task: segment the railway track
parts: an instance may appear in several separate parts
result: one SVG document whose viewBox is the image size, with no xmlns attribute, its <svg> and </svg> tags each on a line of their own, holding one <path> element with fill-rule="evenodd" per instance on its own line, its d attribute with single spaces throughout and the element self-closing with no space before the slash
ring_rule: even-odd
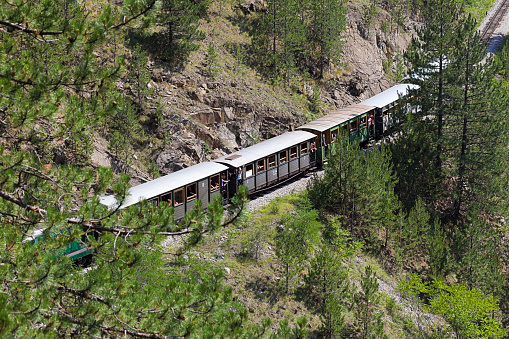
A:
<svg viewBox="0 0 509 339">
<path fill-rule="evenodd" d="M 509 0 L 505 0 L 500 3 L 495 13 L 492 17 L 490 21 L 486 24 L 481 33 L 481 39 L 487 43 L 488 43 L 491 37 L 505 15 L 509 8 Z"/>
</svg>

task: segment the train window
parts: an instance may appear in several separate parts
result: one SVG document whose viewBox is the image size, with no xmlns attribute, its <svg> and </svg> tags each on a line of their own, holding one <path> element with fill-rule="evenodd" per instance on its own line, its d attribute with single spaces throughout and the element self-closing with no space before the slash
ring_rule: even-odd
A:
<svg viewBox="0 0 509 339">
<path fill-rule="evenodd" d="M 269 155 L 268 162 L 268 168 L 270 169 L 275 167 L 276 165 L 276 155 L 271 155 L 270 157 Z"/>
<path fill-rule="evenodd" d="M 309 143 L 305 142 L 301 144 L 301 154 L 304 154 L 308 152 L 308 144 Z"/>
<path fill-rule="evenodd" d="M 331 133 L 331 143 L 335 142 L 336 139 L 338 134 L 338 129 L 334 129 Z"/>
<path fill-rule="evenodd" d="M 184 203 L 184 190 L 183 188 L 178 190 L 177 189 L 174 193 L 175 199 L 175 206 L 176 206 L 180 205 Z"/>
<path fill-rule="evenodd" d="M 257 173 L 259 173 L 265 171 L 265 159 L 261 159 L 257 161 Z"/>
<path fill-rule="evenodd" d="M 196 198 L 197 194 L 197 187 L 196 183 L 194 183 L 192 184 L 187 186 L 186 190 L 187 192 L 187 201 L 189 201 L 195 198 Z"/>
<path fill-rule="evenodd" d="M 253 164 L 249 164 L 245 166 L 245 172 L 246 178 L 253 176 L 254 171 L 253 170 L 253 166 L 254 168 Z"/>
<path fill-rule="evenodd" d="M 168 204 L 168 206 L 173 206 L 172 195 L 172 193 L 168 193 L 164 195 L 161 198 L 161 202 L 167 202 Z"/>
<path fill-rule="evenodd" d="M 152 206 L 156 207 L 158 205 L 158 201 L 159 203 L 157 196 L 156 198 L 149 200 L 148 199 L 148 203 Z"/>
<path fill-rule="evenodd" d="M 279 163 L 282 164 L 286 162 L 287 160 L 287 152 L 286 150 L 279 153 Z"/>
<path fill-rule="evenodd" d="M 358 122 L 359 121 L 355 120 L 351 122 L 350 125 L 350 132 L 353 133 L 357 131 Z"/>
<path fill-rule="evenodd" d="M 366 116 L 362 117 L 360 119 L 360 127 L 361 129 L 365 127 L 366 125 Z"/>
<path fill-rule="evenodd" d="M 298 157 L 298 151 L 297 146 L 295 146 L 290 149 L 290 159 L 294 159 Z"/>
<path fill-rule="evenodd" d="M 219 174 L 216 175 L 211 177 L 210 180 L 210 190 L 213 191 L 219 189 L 220 185 L 220 179 Z"/>
</svg>

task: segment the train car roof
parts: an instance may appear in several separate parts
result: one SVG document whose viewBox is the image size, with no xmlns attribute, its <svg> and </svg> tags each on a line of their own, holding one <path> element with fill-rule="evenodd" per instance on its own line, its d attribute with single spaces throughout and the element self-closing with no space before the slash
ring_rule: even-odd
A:
<svg viewBox="0 0 509 339">
<path fill-rule="evenodd" d="M 411 89 L 418 89 L 420 86 L 413 84 L 400 84 L 392 87 L 364 101 L 359 104 L 365 105 L 372 106 L 379 108 L 384 107 L 398 100 L 402 96 L 406 96 Z"/>
<path fill-rule="evenodd" d="M 353 105 L 337 110 L 333 111 L 329 114 L 297 128 L 299 130 L 314 130 L 319 132 L 323 132 L 329 129 L 339 125 L 374 109 L 376 107 L 365 105 L 356 104 L 358 105 Z"/>
<path fill-rule="evenodd" d="M 294 131 L 285 133 L 241 150 L 214 160 L 216 162 L 226 164 L 235 167 L 239 167 L 288 148 L 315 137 L 315 135 L 311 133 L 303 131 Z"/>
<path fill-rule="evenodd" d="M 120 208 L 124 208 L 137 203 L 142 200 L 152 199 L 153 198 L 168 192 L 216 174 L 228 169 L 227 166 L 214 162 L 203 162 L 190 167 L 182 169 L 151 181 L 129 188 L 129 195 Z M 107 195 L 109 196 L 100 197 L 100 203 L 110 208 L 115 208 L 118 206 L 114 195 Z"/>
</svg>

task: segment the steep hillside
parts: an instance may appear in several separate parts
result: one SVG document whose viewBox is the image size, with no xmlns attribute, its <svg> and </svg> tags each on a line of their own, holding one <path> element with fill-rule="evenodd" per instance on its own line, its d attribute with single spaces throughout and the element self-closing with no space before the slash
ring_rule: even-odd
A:
<svg viewBox="0 0 509 339">
<path fill-rule="evenodd" d="M 109 135 L 97 136 L 92 160 L 98 165 L 116 164 L 119 171 L 128 171 L 135 180 L 134 184 L 157 173 L 155 163 L 161 174 L 172 172 L 184 167 L 222 155 L 292 129 L 317 116 L 310 108 L 314 87 L 319 89 L 322 108 L 318 115 L 325 114 L 331 110 L 361 101 L 391 86 L 402 74 L 401 53 L 408 45 L 414 23 L 405 19 L 403 25 L 383 24 L 390 21 L 390 14 L 379 7 L 369 28 L 362 24 L 366 4 L 358 2 L 348 4 L 348 23 L 344 38 L 344 53 L 341 65 L 331 65 L 329 73 L 321 80 L 308 76 L 288 86 L 270 84 L 253 66 L 253 57 L 248 30 L 251 17 L 266 6 L 263 1 L 232 2 L 212 1 L 206 18 L 201 19 L 200 28 L 206 35 L 198 50 L 192 53 L 184 69 L 171 69 L 154 55 L 149 55 L 148 69 L 151 77 L 147 87 L 154 91 L 149 95 L 145 95 L 145 112 L 138 119 L 144 131 L 143 136 L 133 142 L 133 155 L 126 160 L 113 157 L 107 147 Z M 212 45 L 217 56 L 214 61 L 207 64 L 207 49 Z M 118 88 L 127 93 L 133 93 L 130 83 L 120 82 Z M 134 54 L 132 45 L 126 45 L 126 52 L 129 56 Z M 142 43 L 141 48 L 151 49 Z"/>
</svg>

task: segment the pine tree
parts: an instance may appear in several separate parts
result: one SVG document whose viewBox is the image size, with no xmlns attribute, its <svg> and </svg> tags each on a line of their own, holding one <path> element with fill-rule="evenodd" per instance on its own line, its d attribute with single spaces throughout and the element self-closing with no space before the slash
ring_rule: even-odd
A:
<svg viewBox="0 0 509 339">
<path fill-rule="evenodd" d="M 354 229 L 371 246 L 375 247 L 379 245 L 378 236 L 380 230 L 385 230 L 387 240 L 390 230 L 394 225 L 399 204 L 394 192 L 394 188 L 396 181 L 390 161 L 390 154 L 385 146 L 365 152 L 360 149 L 358 142 L 350 143 L 345 137 L 338 137 L 336 142 L 330 146 L 325 175 L 321 178 L 311 181 L 309 188 L 309 197 L 316 207 L 335 212 L 343 218 L 344 225 L 349 228 L 352 233 Z"/>
<path fill-rule="evenodd" d="M 253 32 L 253 47 L 262 57 L 260 63 L 265 70 L 271 73 L 271 77 L 276 80 L 283 80 L 285 84 L 289 83 L 290 79 L 295 72 L 299 57 L 302 53 L 305 40 L 305 21 L 302 16 L 305 11 L 306 2 L 295 0 L 271 0 L 267 2 L 268 8 L 268 12 L 260 14 L 259 24 Z"/>
<path fill-rule="evenodd" d="M 295 215 L 288 215 L 283 218 L 282 223 L 282 227 L 276 236 L 276 254 L 282 265 L 282 270 L 285 277 L 285 293 L 288 294 L 290 290 L 290 281 L 296 273 L 298 269 L 303 268 L 312 252 L 314 251 L 318 241 L 318 236 L 319 224 L 316 220 L 318 216 L 317 211 L 309 209 L 309 203 L 297 210 Z"/>
<path fill-rule="evenodd" d="M 499 183 L 505 170 L 507 155 L 508 132 L 505 123 L 507 116 L 507 95 L 500 91 L 498 84 L 494 79 L 497 71 L 492 58 L 486 56 L 486 47 L 480 43 L 479 34 L 476 30 L 476 22 L 469 16 L 458 31 L 454 42 L 457 48 L 452 55 L 455 61 L 449 66 L 456 75 L 455 80 L 455 88 L 453 100 L 454 110 L 448 125 L 446 137 L 452 170 L 451 175 L 454 179 L 452 215 L 455 220 L 461 215 L 465 215 L 471 203 L 479 204 L 482 210 L 490 214 L 498 208 L 494 200 L 499 198 L 505 194 L 505 190 L 501 190 Z"/>
<path fill-rule="evenodd" d="M 311 7 L 311 22 L 308 29 L 312 48 L 316 50 L 320 67 L 320 78 L 322 78 L 324 73 L 324 68 L 328 60 L 334 63 L 339 63 L 342 50 L 342 33 L 346 26 L 346 7 L 344 2 L 335 0 L 322 0 L 312 2 Z"/>
<path fill-rule="evenodd" d="M 379 286 L 376 275 L 370 266 L 367 266 L 361 278 L 361 290 L 354 295 L 354 301 L 353 306 L 356 322 L 356 326 L 360 336 L 363 338 L 387 338 L 383 329 L 382 314 L 376 310 L 380 300 L 378 293 Z"/>
<path fill-rule="evenodd" d="M 147 70 L 148 58 L 145 51 L 144 51 L 137 45 L 132 49 L 132 53 L 128 67 L 128 75 L 132 82 L 131 85 L 131 90 L 135 97 L 135 101 L 139 110 L 143 111 L 144 107 L 145 99 L 144 97 L 153 94 L 153 89 L 149 88 L 148 85 L 151 79 L 150 72 Z"/>
<path fill-rule="evenodd" d="M 305 278 L 306 289 L 314 300 L 318 306 L 322 323 L 321 330 L 325 338 L 333 338 L 340 337 L 343 330 L 346 325 L 344 318 L 346 310 L 346 304 L 351 293 L 348 270 L 344 263 L 351 259 L 360 248 L 360 244 L 356 243 L 351 243 L 350 235 L 345 231 L 340 228 L 339 220 L 333 219 L 322 231 L 323 238 L 319 250 L 311 262 L 309 273 Z"/>
<path fill-rule="evenodd" d="M 178 65 L 187 62 L 190 53 L 198 49 L 199 45 L 197 43 L 205 38 L 205 34 L 199 30 L 199 22 L 200 16 L 204 15 L 209 5 L 209 1 L 175 0 L 163 0 L 158 16 L 158 24 L 163 27 L 163 32 L 154 34 L 160 45 L 160 54 L 163 59 L 173 64 Z"/>
<path fill-rule="evenodd" d="M 4 245 L 0 251 L 1 293 L 0 327 L 3 334 L 10 337 L 31 337 L 47 335 L 61 337 L 152 337 L 183 336 L 210 337 L 222 335 L 237 337 L 245 334 L 246 309 L 232 300 L 232 291 L 221 284 L 221 273 L 212 271 L 208 274 L 192 271 L 170 274 L 163 262 L 159 242 L 166 236 L 188 235 L 182 250 L 165 255 L 177 258 L 203 235 L 238 217 L 240 209 L 232 210 L 228 220 L 223 220 L 223 208 L 218 200 L 210 204 L 207 213 L 197 208 L 192 219 L 180 226 L 174 224 L 172 209 L 162 204 L 156 208 L 151 204 L 144 202 L 123 210 L 108 210 L 96 199 L 109 189 L 116 193 L 120 201 L 126 197 L 129 179 L 125 175 L 114 181 L 111 171 L 101 167 L 92 170 L 84 165 L 87 159 L 76 161 L 71 157 L 63 160 L 59 152 L 68 144 L 77 150 L 86 149 L 77 139 L 86 134 L 91 139 L 97 126 L 101 126 L 118 110 L 119 102 L 114 85 L 117 78 L 125 74 L 121 64 L 102 62 L 97 56 L 107 52 L 98 48 L 111 42 L 110 32 L 121 29 L 126 25 L 135 26 L 155 7 L 155 1 L 126 1 L 124 8 L 105 6 L 91 12 L 74 1 L 16 2 L 0 8 L 0 131 L 0 242 Z M 86 272 L 60 253 L 71 243 L 84 241 L 94 255 L 94 265 Z M 43 230 L 45 240 L 33 245 L 27 239 L 36 230 Z M 243 194 L 234 205 L 240 208 L 245 202 Z M 91 231 L 101 235 L 97 238 L 91 236 Z"/>
<path fill-rule="evenodd" d="M 448 66 L 454 46 L 454 32 L 458 29 L 459 21 L 462 10 L 458 3 L 453 0 L 431 0 L 423 8 L 424 26 L 418 30 L 418 35 L 412 42 L 404 58 L 411 64 L 409 73 L 411 81 L 421 86 L 412 96 L 411 105 L 420 108 L 410 115 L 411 121 L 403 131 L 401 141 L 398 142 L 398 148 L 402 150 L 401 160 L 394 164 L 399 174 L 404 176 L 405 180 L 402 184 L 411 189 L 411 199 L 407 208 L 411 208 L 415 203 L 413 196 L 418 195 L 428 203 L 438 198 L 437 188 L 441 179 L 443 163 L 444 126 L 446 117 L 451 108 L 450 100 L 452 83 L 456 74 Z M 393 154 L 401 153 L 394 147 Z M 407 148 L 407 144 L 414 148 Z"/>
</svg>

